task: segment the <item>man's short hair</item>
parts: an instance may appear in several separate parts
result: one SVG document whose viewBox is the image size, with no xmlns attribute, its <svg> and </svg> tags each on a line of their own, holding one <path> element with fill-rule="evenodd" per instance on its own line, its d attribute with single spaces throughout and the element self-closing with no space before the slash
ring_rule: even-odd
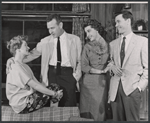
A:
<svg viewBox="0 0 150 123">
<path fill-rule="evenodd" d="M 48 14 L 47 20 L 46 18 L 47 22 L 53 21 L 51 20 L 55 19 L 59 25 L 60 22 L 62 22 L 62 20 L 60 16 L 61 15 L 55 14 L 50 14 L 49 16 Z"/>
<path fill-rule="evenodd" d="M 133 23 L 133 16 L 131 12 L 129 11 L 124 11 L 126 10 L 119 12 L 115 13 L 115 17 L 121 14 L 122 14 L 122 17 L 126 20 L 127 19 L 131 19 L 131 26 Z"/>
</svg>

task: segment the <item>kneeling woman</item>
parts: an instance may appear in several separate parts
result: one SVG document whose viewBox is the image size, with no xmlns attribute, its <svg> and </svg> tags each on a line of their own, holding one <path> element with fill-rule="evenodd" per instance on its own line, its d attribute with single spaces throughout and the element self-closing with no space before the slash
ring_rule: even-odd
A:
<svg viewBox="0 0 150 123">
<path fill-rule="evenodd" d="M 51 97 L 54 98 L 60 99 L 62 96 L 62 90 L 56 92 L 51 90 L 50 89 L 39 82 L 37 80 L 34 76 L 34 75 L 32 71 L 28 65 L 23 63 L 23 59 L 29 54 L 28 49 L 29 51 L 29 47 L 27 46 L 26 39 L 28 39 L 23 36 L 17 36 L 13 38 L 8 42 L 7 47 L 10 51 L 10 52 L 14 57 L 14 61 L 15 63 L 11 65 L 11 69 L 12 68 L 7 75 L 6 90 L 6 94 L 9 101 L 9 103 L 13 110 L 17 113 L 28 113 L 36 110 L 44 106 L 48 102 L 50 102 Z"/>
</svg>

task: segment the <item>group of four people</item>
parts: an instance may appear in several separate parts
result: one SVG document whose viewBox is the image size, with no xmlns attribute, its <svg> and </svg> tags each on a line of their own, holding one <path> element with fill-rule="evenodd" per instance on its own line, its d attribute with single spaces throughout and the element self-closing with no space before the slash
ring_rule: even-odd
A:
<svg viewBox="0 0 150 123">
<path fill-rule="evenodd" d="M 100 23 L 93 19 L 89 19 L 82 25 L 87 37 L 90 40 L 84 47 L 82 52 L 81 42 L 79 37 L 72 34 L 68 34 L 63 28 L 63 22 L 58 14 L 49 15 L 47 19 L 47 25 L 50 35 L 42 39 L 33 50 L 29 51 L 26 40 L 23 36 L 17 36 L 11 39 L 8 43 L 8 48 L 14 57 L 7 61 L 7 75 L 6 92 L 9 103 L 16 113 L 23 113 L 33 111 L 42 107 L 51 99 L 56 97 L 59 101 L 59 106 L 76 106 L 77 103 L 76 98 L 76 85 L 83 73 L 83 80 L 80 85 L 80 103 L 79 105 L 81 117 L 88 118 L 92 118 L 96 121 L 106 121 L 106 105 L 108 101 L 111 104 L 113 117 L 114 121 L 139 121 L 139 116 L 141 96 L 141 91 L 144 91 L 148 83 L 148 42 L 147 38 L 134 34 L 132 30 L 133 17 L 131 13 L 127 11 L 123 11 L 115 16 L 116 27 L 121 36 L 109 44 L 107 44 L 103 37 L 103 33 L 104 29 Z M 25 63 L 33 60 L 39 57 L 41 55 L 41 82 L 38 82 L 34 76 L 31 70 Z M 54 91 L 48 88 L 52 82 L 53 83 L 60 85 L 62 89 L 58 91 Z M 107 89 L 108 79 L 107 72 L 108 70 L 111 76 L 109 90 Z M 37 101 L 37 97 L 39 97 L 41 101 Z"/>
</svg>

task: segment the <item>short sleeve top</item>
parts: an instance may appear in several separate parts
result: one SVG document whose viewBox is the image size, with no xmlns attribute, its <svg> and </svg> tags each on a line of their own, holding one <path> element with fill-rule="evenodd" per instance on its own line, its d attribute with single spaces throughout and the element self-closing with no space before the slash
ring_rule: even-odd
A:
<svg viewBox="0 0 150 123">
<path fill-rule="evenodd" d="M 21 64 L 16 62 L 16 63 L 11 65 L 12 69 L 8 75 L 7 73 L 6 86 L 6 95 L 9 101 L 9 103 L 12 107 L 16 113 L 18 113 L 23 110 L 26 106 L 27 99 L 29 95 L 30 95 L 34 92 L 33 88 L 32 88 L 26 84 L 32 79 L 36 81 L 37 81 L 33 74 L 33 73 L 29 66 L 25 64 Z"/>
</svg>

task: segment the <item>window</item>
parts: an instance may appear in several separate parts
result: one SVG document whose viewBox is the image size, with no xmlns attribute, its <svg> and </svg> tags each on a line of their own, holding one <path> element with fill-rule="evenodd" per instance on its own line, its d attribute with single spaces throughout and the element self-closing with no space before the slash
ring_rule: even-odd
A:
<svg viewBox="0 0 150 123">
<path fill-rule="evenodd" d="M 29 10 L 36 11 L 72 11 L 72 4 L 53 4 L 49 3 L 47 4 L 35 3 L 37 4 L 33 3 L 34 4 L 29 3 L 15 4 L 17 3 L 13 4 L 15 3 L 7 4 L 9 3 L 3 3 L 2 6 L 2 10 L 18 10 L 31 11 Z"/>
<path fill-rule="evenodd" d="M 39 11 L 47 11 L 49 12 L 53 10 L 58 11 L 71 11 L 72 5 L 72 4 L 47 4 L 2 4 L 2 9 L 4 13 L 6 12 L 6 14 L 2 14 L 2 59 L 2 82 L 5 83 L 6 81 L 6 72 L 5 74 L 6 67 L 7 58 L 8 59 L 12 56 L 7 48 L 6 49 L 7 41 L 8 41 L 13 37 L 19 35 L 27 35 L 28 37 L 28 44 L 31 50 L 36 47 L 36 44 L 43 38 L 49 35 L 46 24 L 46 14 L 43 18 L 42 14 L 38 14 L 36 12 Z M 28 64 L 31 68 L 35 76 L 39 81 L 40 78 L 40 73 L 41 65 L 40 67 L 41 58 L 37 58 L 29 63 Z M 64 19 L 63 17 L 64 25 L 65 32 L 72 33 L 72 19 L 70 18 L 65 17 Z M 28 16 L 31 14 L 30 12 L 28 14 L 24 14 L 24 12 L 19 10 L 29 11 L 33 10 L 32 11 L 32 13 L 35 14 L 37 15 L 32 17 Z M 14 14 L 14 16 L 12 16 L 12 12 L 16 13 L 19 12 L 21 13 L 19 14 Z M 33 12 L 33 11 L 37 11 L 35 12 Z M 9 13 L 11 14 L 7 15 Z"/>
<path fill-rule="evenodd" d="M 57 13 L 61 15 L 63 20 L 63 26 L 66 32 L 71 33 L 72 33 L 72 26 L 74 14 L 76 16 L 81 16 L 86 14 L 87 13 L 77 13 L 73 14 L 72 11 L 72 4 L 57 4 L 51 3 L 45 4 L 31 3 L 33 4 L 27 3 L 6 3 L 2 3 L 1 7 L 2 13 L 1 11 L 2 19 L 2 72 L 2 82 L 5 83 L 6 81 L 6 72 L 5 74 L 6 66 L 6 61 L 11 57 L 12 57 L 7 48 L 6 47 L 6 42 L 10 40 L 13 37 L 19 35 L 27 35 L 28 37 L 28 44 L 31 50 L 36 47 L 36 44 L 43 38 L 49 35 L 46 24 L 46 18 L 48 14 L 53 13 Z M 27 64 L 31 67 L 36 78 L 37 78 L 39 81 L 41 65 L 40 67 L 41 58 L 39 58 Z"/>
</svg>

